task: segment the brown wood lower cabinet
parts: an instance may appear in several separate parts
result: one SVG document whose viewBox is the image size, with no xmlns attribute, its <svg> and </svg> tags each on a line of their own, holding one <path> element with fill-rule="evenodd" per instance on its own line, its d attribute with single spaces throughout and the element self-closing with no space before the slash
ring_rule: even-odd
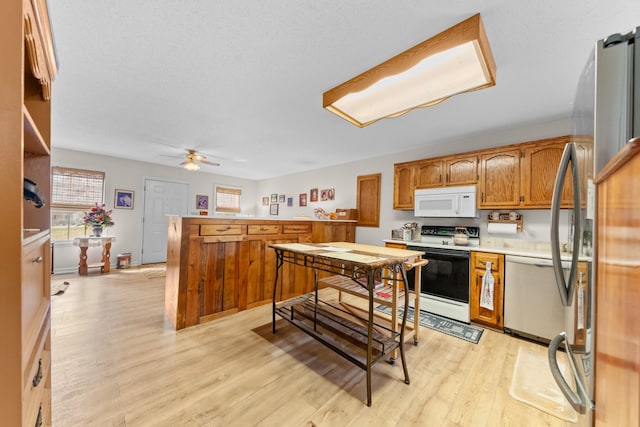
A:
<svg viewBox="0 0 640 427">
<path fill-rule="evenodd" d="M 504 326 L 503 312 L 504 286 L 504 255 L 499 254 L 471 251 L 470 316 L 471 321 L 479 323 L 486 326 L 502 330 Z M 493 310 L 480 306 L 480 302 L 483 277 L 486 272 L 486 262 L 491 262 L 491 272 L 494 279 L 494 287 Z"/>
<path fill-rule="evenodd" d="M 295 221 L 275 220 L 194 218 L 170 217 L 167 252 L 167 272 L 165 288 L 165 314 L 175 328 L 180 329 L 233 314 L 272 301 L 276 267 L 275 251 L 268 246 L 279 243 L 317 243 L 335 241 L 355 242 L 355 221 Z M 313 291 L 313 270 L 288 264 L 280 268 L 277 300 L 284 300 Z"/>
</svg>

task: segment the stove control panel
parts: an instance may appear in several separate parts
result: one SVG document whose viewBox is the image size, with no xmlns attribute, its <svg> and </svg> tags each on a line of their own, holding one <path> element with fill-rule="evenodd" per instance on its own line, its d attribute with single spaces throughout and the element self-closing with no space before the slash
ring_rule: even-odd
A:
<svg viewBox="0 0 640 427">
<path fill-rule="evenodd" d="M 469 238 L 479 238 L 479 227 L 471 227 L 449 226 L 433 226 L 425 225 L 421 227 L 421 236 L 430 237 L 442 237 L 449 238 L 453 236 L 457 233 L 462 229 L 466 229 Z"/>
</svg>

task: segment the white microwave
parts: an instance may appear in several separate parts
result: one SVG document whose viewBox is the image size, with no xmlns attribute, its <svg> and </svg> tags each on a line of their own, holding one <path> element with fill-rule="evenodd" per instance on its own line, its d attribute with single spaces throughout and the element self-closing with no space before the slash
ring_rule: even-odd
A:
<svg viewBox="0 0 640 427">
<path fill-rule="evenodd" d="M 446 187 L 415 190 L 414 207 L 414 212 L 416 217 L 460 217 L 475 218 L 479 216 L 476 204 L 476 186 L 460 186 L 458 187 Z"/>
</svg>

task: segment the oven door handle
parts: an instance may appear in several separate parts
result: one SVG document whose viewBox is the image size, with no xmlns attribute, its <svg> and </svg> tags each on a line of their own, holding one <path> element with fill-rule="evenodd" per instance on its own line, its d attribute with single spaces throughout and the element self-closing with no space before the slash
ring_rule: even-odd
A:
<svg viewBox="0 0 640 427">
<path fill-rule="evenodd" d="M 470 259 L 470 255 L 469 251 L 452 249 L 444 249 L 424 247 L 418 247 L 408 246 L 406 250 L 411 250 L 420 251 L 426 254 L 422 257 L 426 259 L 430 255 L 443 255 L 452 258 Z"/>
</svg>

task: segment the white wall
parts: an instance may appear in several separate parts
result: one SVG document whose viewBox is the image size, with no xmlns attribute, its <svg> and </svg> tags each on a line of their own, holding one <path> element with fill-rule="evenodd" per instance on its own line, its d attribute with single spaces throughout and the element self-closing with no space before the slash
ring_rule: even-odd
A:
<svg viewBox="0 0 640 427">
<path fill-rule="evenodd" d="M 195 204 L 196 195 L 208 195 L 210 208 L 215 185 L 224 185 L 242 188 L 241 210 L 243 214 L 255 214 L 258 201 L 256 190 L 257 181 L 249 180 L 202 172 L 190 172 L 182 168 L 164 166 L 148 163 L 61 149 L 53 148 L 51 158 L 52 166 L 58 166 L 101 171 L 105 171 L 105 202 L 108 208 L 113 208 L 114 189 L 134 190 L 134 210 L 114 209 L 113 214 L 115 226 L 106 230 L 108 234 L 117 237 L 111 248 L 111 264 L 115 266 L 117 254 L 121 252 L 132 252 L 131 264 L 136 265 L 140 263 L 142 239 L 142 226 L 144 186 L 144 179 L 155 179 L 186 183 L 190 186 L 189 207 L 191 214 L 198 215 Z M 79 249 L 69 242 L 55 244 L 54 263 L 54 271 L 58 273 L 77 271 Z M 100 248 L 89 248 L 89 262 L 100 260 Z"/>
<path fill-rule="evenodd" d="M 192 214 L 197 214 L 195 207 L 195 194 L 205 194 L 212 198 L 214 185 L 219 184 L 241 187 L 243 191 L 242 204 L 242 213 L 265 217 L 287 219 L 297 215 L 313 216 L 314 208 L 320 207 L 329 212 L 339 208 L 356 208 L 356 176 L 378 173 L 382 173 L 380 227 L 357 227 L 356 239 L 359 243 L 381 245 L 383 240 L 390 238 L 391 229 L 400 227 L 406 222 L 417 222 L 422 225 L 448 225 L 479 226 L 482 238 L 488 237 L 486 217 L 489 211 L 481 211 L 481 218 L 464 220 L 414 218 L 412 211 L 393 210 L 393 167 L 395 163 L 523 142 L 568 134 L 571 130 L 570 118 L 542 123 L 528 124 L 453 140 L 442 141 L 428 148 L 420 147 L 413 150 L 382 157 L 373 158 L 261 181 L 255 181 L 199 172 L 190 172 L 183 169 L 59 149 L 52 149 L 52 165 L 106 171 L 106 205 L 113 206 L 114 189 L 135 190 L 135 203 L 133 211 L 114 209 L 116 225 L 108 232 L 117 239 L 112 248 L 112 266 L 118 252 L 132 252 L 132 265 L 139 264 L 142 239 L 143 182 L 145 178 L 161 179 L 189 183 Z M 523 210 L 525 231 L 512 236 L 494 236 L 500 238 L 542 241 L 549 241 L 549 210 Z M 78 248 L 68 244 L 56 244 L 54 266 L 56 272 L 74 272 L 78 262 Z M 279 215 L 275 217 L 269 215 L 269 206 L 262 206 L 262 198 L 281 193 L 293 198 L 293 207 L 287 207 L 286 203 L 279 203 Z M 309 192 L 311 188 L 324 189 L 335 188 L 335 201 L 309 202 Z M 562 211 L 560 236 L 568 235 L 568 214 Z M 307 207 L 298 207 L 299 193 L 307 193 Z M 99 249 L 94 249 L 90 257 L 99 258 Z"/>
</svg>

